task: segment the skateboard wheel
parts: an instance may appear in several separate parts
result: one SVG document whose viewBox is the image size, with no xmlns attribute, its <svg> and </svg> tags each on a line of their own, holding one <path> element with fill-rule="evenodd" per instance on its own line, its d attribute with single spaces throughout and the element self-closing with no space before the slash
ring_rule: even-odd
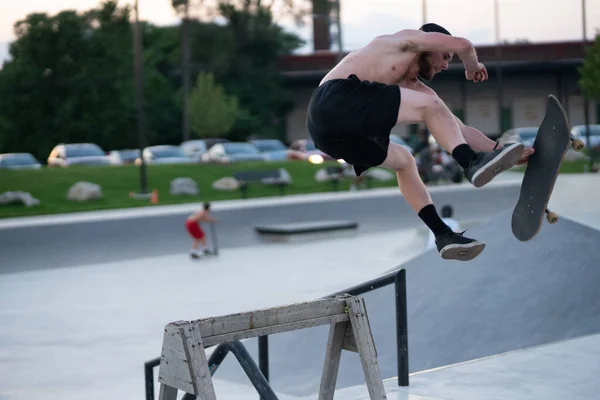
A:
<svg viewBox="0 0 600 400">
<path fill-rule="evenodd" d="M 581 151 L 585 146 L 584 142 L 580 139 L 574 139 L 572 142 L 572 146 L 575 151 Z"/>
<path fill-rule="evenodd" d="M 554 224 L 558 222 L 559 218 L 557 214 L 553 212 L 548 212 L 546 217 L 548 222 L 551 224 Z"/>
</svg>

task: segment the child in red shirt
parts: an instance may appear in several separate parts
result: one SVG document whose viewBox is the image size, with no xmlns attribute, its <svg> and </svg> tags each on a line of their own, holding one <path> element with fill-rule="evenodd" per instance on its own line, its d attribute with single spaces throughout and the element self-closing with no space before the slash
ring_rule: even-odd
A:
<svg viewBox="0 0 600 400">
<path fill-rule="evenodd" d="M 210 216 L 210 203 L 206 202 L 203 205 L 203 209 L 193 213 L 186 219 L 185 226 L 189 234 L 193 239 L 192 247 L 190 250 L 190 257 L 197 258 L 204 254 L 206 254 L 210 251 L 207 246 L 206 235 L 200 225 L 200 222 L 207 222 L 214 223 L 216 220 Z M 200 246 L 200 252 L 198 251 Z"/>
</svg>

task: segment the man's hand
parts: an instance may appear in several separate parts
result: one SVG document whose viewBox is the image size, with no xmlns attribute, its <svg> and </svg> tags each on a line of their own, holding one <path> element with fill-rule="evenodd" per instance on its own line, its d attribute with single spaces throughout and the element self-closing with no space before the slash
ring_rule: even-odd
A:
<svg viewBox="0 0 600 400">
<path fill-rule="evenodd" d="M 527 163 L 528 161 L 529 156 L 530 156 L 535 153 L 535 149 L 531 148 L 533 147 L 528 147 L 526 148 L 525 148 L 522 154 L 520 160 L 515 164 L 518 165 L 522 165 Z"/>
<path fill-rule="evenodd" d="M 475 82 L 480 82 L 484 81 L 488 79 L 488 73 L 485 67 L 482 63 L 477 63 L 477 67 L 475 69 L 469 70 L 465 70 L 465 75 L 467 80 L 472 80 Z"/>
</svg>

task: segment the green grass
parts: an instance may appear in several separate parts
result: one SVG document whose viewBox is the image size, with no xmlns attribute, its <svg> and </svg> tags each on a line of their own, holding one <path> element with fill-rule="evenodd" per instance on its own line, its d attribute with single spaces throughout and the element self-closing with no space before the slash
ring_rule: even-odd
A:
<svg viewBox="0 0 600 400">
<path fill-rule="evenodd" d="M 91 167 L 75 167 L 44 169 L 38 170 L 0 170 L 0 194 L 9 191 L 25 191 L 40 200 L 40 205 L 28 208 L 20 205 L 0 206 L 0 218 L 76 212 L 86 211 L 137 207 L 150 205 L 150 200 L 132 199 L 128 193 L 140 191 L 140 171 L 138 166 Z M 241 191 L 220 191 L 212 189 L 212 183 L 223 177 L 231 177 L 233 172 L 241 170 L 258 170 L 285 167 L 292 177 L 292 184 L 286 188 L 286 194 L 303 194 L 332 191 L 331 184 L 315 182 L 315 173 L 328 164 L 316 165 L 300 161 L 289 162 L 252 162 L 223 165 L 206 164 L 190 165 L 148 165 L 148 190 L 157 189 L 159 193 L 159 205 L 190 203 L 241 198 Z M 86 202 L 69 201 L 66 196 L 69 188 L 77 181 L 86 181 L 98 184 L 102 187 L 103 199 Z M 188 177 L 194 179 L 200 191 L 197 196 L 173 196 L 169 194 L 170 182 L 177 177 Z M 258 184 L 248 186 L 248 198 L 279 196 L 279 187 Z M 564 161 L 560 173 L 582 173 L 590 162 L 586 160 Z M 396 179 L 385 182 L 373 182 L 371 187 L 396 187 Z M 350 182 L 347 180 L 339 185 L 339 190 L 347 190 Z M 524 166 L 515 171 L 524 171 Z"/>
<path fill-rule="evenodd" d="M 27 208 L 19 205 L 0 206 L 0 218 L 97 210 L 148 206 L 150 201 L 130 198 L 129 193 L 140 191 L 140 171 L 138 166 L 88 167 L 44 168 L 40 170 L 0 170 L 0 194 L 9 191 L 25 191 L 40 200 L 40 205 Z M 212 188 L 212 183 L 223 177 L 231 177 L 234 171 L 269 169 L 282 167 L 287 169 L 292 178 L 292 184 L 286 188 L 286 194 L 299 194 L 331 191 L 331 184 L 315 182 L 315 173 L 327 164 L 316 165 L 300 161 L 288 162 L 252 162 L 223 165 L 204 164 L 192 165 L 152 165 L 147 167 L 148 179 L 148 190 L 157 189 L 159 193 L 159 205 L 233 199 L 241 199 L 241 190 L 229 191 L 217 191 Z M 76 202 L 67 200 L 67 191 L 77 181 L 86 181 L 101 185 L 103 194 L 102 199 L 85 202 Z M 198 196 L 173 196 L 169 194 L 170 182 L 177 177 L 188 177 L 194 179 L 198 186 L 199 192 Z M 279 188 L 258 183 L 248 187 L 248 198 L 271 196 L 279 196 Z M 396 180 L 381 183 L 374 181 L 372 187 L 395 186 Z M 349 183 L 345 182 L 340 185 L 340 190 L 348 189 Z"/>
</svg>

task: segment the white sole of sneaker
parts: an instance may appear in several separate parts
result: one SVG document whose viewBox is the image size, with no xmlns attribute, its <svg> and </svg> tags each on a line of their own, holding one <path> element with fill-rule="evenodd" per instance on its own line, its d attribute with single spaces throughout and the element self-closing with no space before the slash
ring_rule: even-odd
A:
<svg viewBox="0 0 600 400">
<path fill-rule="evenodd" d="M 469 261 L 477 257 L 483 251 L 486 246 L 485 244 L 477 241 L 465 245 L 463 244 L 452 244 L 448 245 L 441 249 L 440 254 L 443 259 L 452 260 L 465 261 Z"/>
<path fill-rule="evenodd" d="M 521 158 L 524 148 L 523 144 L 519 143 L 516 143 L 507 147 L 494 158 L 477 171 L 472 178 L 472 184 L 476 187 L 481 187 L 487 184 L 496 176 L 502 172 L 512 168 Z"/>
</svg>

